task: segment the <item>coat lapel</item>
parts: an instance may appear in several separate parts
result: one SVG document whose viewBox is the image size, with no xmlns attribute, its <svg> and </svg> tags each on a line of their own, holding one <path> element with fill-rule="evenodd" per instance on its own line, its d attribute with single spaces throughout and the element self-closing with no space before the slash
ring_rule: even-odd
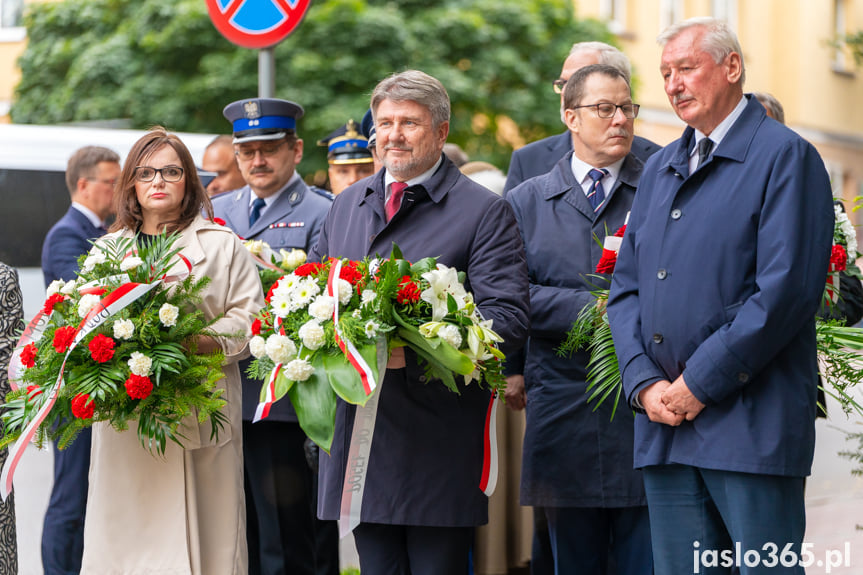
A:
<svg viewBox="0 0 863 575">
<path fill-rule="evenodd" d="M 248 237 L 253 237 L 258 234 L 267 229 L 270 225 L 280 223 L 288 223 L 289 216 L 294 210 L 294 206 L 302 200 L 302 196 L 305 191 L 305 185 L 300 178 L 296 178 L 293 182 L 288 184 L 286 188 L 270 206 L 268 206 L 256 223 L 248 230 Z"/>
<path fill-rule="evenodd" d="M 610 204 L 614 195 L 621 186 L 626 185 L 633 189 L 637 188 L 643 166 L 642 161 L 630 152 L 625 158 L 620 171 L 613 187 L 606 195 L 606 200 L 595 215 L 599 217 L 604 213 Z"/>
</svg>

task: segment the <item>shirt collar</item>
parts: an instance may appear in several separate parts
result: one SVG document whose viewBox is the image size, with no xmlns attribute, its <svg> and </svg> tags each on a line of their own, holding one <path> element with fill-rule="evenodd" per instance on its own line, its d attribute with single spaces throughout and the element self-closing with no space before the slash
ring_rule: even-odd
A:
<svg viewBox="0 0 863 575">
<path fill-rule="evenodd" d="M 727 134 L 734 123 L 738 119 L 745 109 L 747 104 L 747 98 L 741 95 L 741 99 L 731 113 L 723 119 L 711 133 L 709 137 L 714 143 L 713 150 L 717 149 L 721 141 Z M 690 153 L 690 157 L 697 154 L 698 145 L 703 138 L 708 137 L 700 131 L 696 129 L 693 149 Z"/>
<path fill-rule="evenodd" d="M 574 177 L 579 184 L 582 184 L 588 176 L 588 172 L 596 167 L 582 161 L 573 153 L 571 161 L 571 166 Z M 616 181 L 625 158 L 625 156 L 614 163 L 603 167 L 610 173 L 605 177 L 609 177 L 614 181 Z"/>
<path fill-rule="evenodd" d="M 436 163 L 430 169 L 416 177 L 406 181 L 408 187 L 424 183 L 432 177 L 443 161 L 443 155 L 441 155 Z M 397 180 L 392 176 L 388 170 L 385 172 L 384 183 L 388 192 L 390 188 L 390 185 Z"/>
<path fill-rule="evenodd" d="M 90 209 L 83 205 L 77 202 L 73 201 L 71 206 L 76 209 L 86 217 L 94 227 L 99 228 L 106 228 L 105 223 L 99 218 L 97 214 Z"/>
<path fill-rule="evenodd" d="M 263 198 L 265 202 L 265 206 L 268 207 L 274 203 L 279 197 L 283 193 L 297 181 L 300 177 L 299 173 L 296 171 L 285 185 L 275 193 L 270 196 Z M 249 206 L 251 207 L 253 203 L 259 196 L 250 188 L 251 191 L 249 199 Z"/>
</svg>

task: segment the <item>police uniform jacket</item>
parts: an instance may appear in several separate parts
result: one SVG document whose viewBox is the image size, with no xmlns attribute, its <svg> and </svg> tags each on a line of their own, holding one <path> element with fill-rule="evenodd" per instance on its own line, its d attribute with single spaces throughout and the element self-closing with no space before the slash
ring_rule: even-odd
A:
<svg viewBox="0 0 863 575">
<path fill-rule="evenodd" d="M 694 420 L 675 427 L 650 422 L 644 414 L 637 414 L 635 428 L 635 466 L 676 463 L 711 469 L 785 476 L 805 476 L 810 472 L 814 449 L 817 375 L 814 317 L 824 290 L 833 233 L 833 213 L 830 182 L 816 149 L 788 128 L 767 117 L 762 106 L 749 95 L 747 105 L 704 166 L 690 174 L 687 162 L 694 147 L 694 130 L 688 127 L 681 138 L 652 157 L 646 164 L 614 274 L 608 311 L 627 398 L 631 405 L 642 388 L 661 379 L 672 381 L 682 374 L 689 389 L 706 406 Z"/>
<path fill-rule="evenodd" d="M 394 242 L 398 244 L 407 260 L 416 261 L 427 256 L 439 256 L 439 262 L 467 273 L 465 288 L 473 292 L 479 310 L 505 340 L 501 347 L 504 353 L 521 347 L 528 330 L 528 280 L 523 248 L 512 210 L 506 201 L 462 175 L 452 162 L 445 157 L 435 175 L 423 184 L 407 187 L 400 211 L 386 223 L 384 170 L 352 185 L 336 198 L 312 257 L 334 256 L 361 259 L 366 256 L 389 256 Z M 487 522 L 487 498 L 479 488 L 483 458 L 483 430 L 490 394 L 475 383 L 461 387 L 461 394 L 452 393 L 440 381 L 427 381 L 414 353 L 406 350 L 406 368 L 387 370 L 383 383 L 369 461 L 361 521 L 374 523 L 437 526 L 473 526 Z M 318 514 L 324 519 L 338 519 L 347 452 L 356 408 L 339 400 L 331 456 L 321 453 Z"/>
<path fill-rule="evenodd" d="M 274 250 L 296 248 L 308 252 L 315 243 L 331 203 L 328 199 L 311 191 L 297 174 L 286 184 L 286 188 L 273 203 L 265 209 L 253 226 L 249 227 L 250 201 L 251 188 L 247 185 L 235 191 L 213 198 L 214 215 L 225 220 L 227 226 L 245 240 L 263 240 Z M 244 372 L 251 360 L 244 360 L 240 365 L 243 376 L 243 420 L 252 421 L 259 400 L 262 381 L 248 379 Z M 295 412 L 289 400 L 285 399 L 274 404 L 267 419 L 271 421 L 298 421 Z"/>
<path fill-rule="evenodd" d="M 556 351 L 583 307 L 596 303 L 591 291 L 608 286 L 609 279 L 597 277 L 595 271 L 602 253 L 602 243 L 607 233 L 612 234 L 624 224 L 632 203 L 643 163 L 631 153 L 626 157 L 613 188 L 608 192 L 604 203 L 596 214 L 572 171 L 570 151 L 549 173 L 529 180 L 514 189 L 507 197 L 515 212 L 527 255 L 530 283 L 530 333 L 523 372 L 527 396 L 521 491 L 521 504 L 548 507 L 618 507 L 646 505 L 641 471 L 632 470 L 633 413 L 622 404 L 611 421 L 613 397 L 594 412 L 595 403 L 587 404 L 586 377 L 589 353 L 582 350 L 569 357 L 559 357 Z"/>
</svg>

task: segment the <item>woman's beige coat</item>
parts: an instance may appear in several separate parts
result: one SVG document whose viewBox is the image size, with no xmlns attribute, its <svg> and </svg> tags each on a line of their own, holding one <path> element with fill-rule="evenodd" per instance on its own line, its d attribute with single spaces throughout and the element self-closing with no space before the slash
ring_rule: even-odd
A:
<svg viewBox="0 0 863 575">
<path fill-rule="evenodd" d="M 247 573 L 247 561 L 241 425 L 241 384 L 237 361 L 247 355 L 247 344 L 252 317 L 264 304 L 261 286 L 251 257 L 232 231 L 199 217 L 183 231 L 177 245 L 182 247 L 182 253 L 194 263 L 192 275 L 212 278 L 200 307 L 207 319 L 222 316 L 211 328 L 217 333 L 243 333 L 241 338 L 217 338 L 226 354 L 225 377 L 216 384 L 225 388 L 227 425 L 220 432 L 217 444 L 209 441 L 210 422 L 186 428 L 185 450 L 169 442 L 164 457 L 153 456 L 140 445 L 133 423 L 128 431 L 118 433 L 105 423 L 94 424 L 84 540 L 83 574 L 102 575 L 176 574 L 181 575 L 241 575 Z M 131 235 L 127 230 L 111 235 Z"/>
</svg>

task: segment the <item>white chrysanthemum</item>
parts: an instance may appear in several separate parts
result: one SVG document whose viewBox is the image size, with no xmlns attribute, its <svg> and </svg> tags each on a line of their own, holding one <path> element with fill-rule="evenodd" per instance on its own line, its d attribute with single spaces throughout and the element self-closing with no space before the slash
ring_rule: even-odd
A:
<svg viewBox="0 0 863 575">
<path fill-rule="evenodd" d="M 143 377 L 149 375 L 152 364 L 152 359 L 140 352 L 132 352 L 131 357 L 128 361 L 128 366 L 133 374 Z"/>
<path fill-rule="evenodd" d="M 461 346 L 462 341 L 462 337 L 457 326 L 451 324 L 447 324 L 438 329 L 437 335 L 444 341 L 448 343 L 457 349 Z"/>
<path fill-rule="evenodd" d="M 320 324 L 312 320 L 304 324 L 298 331 L 298 335 L 302 341 L 303 345 L 308 349 L 313 350 L 317 350 L 323 345 L 325 333 Z"/>
<path fill-rule="evenodd" d="M 364 289 L 361 294 L 361 304 L 364 305 L 370 304 L 377 296 L 376 291 L 369 289 Z"/>
<path fill-rule="evenodd" d="M 263 240 L 248 240 L 244 242 L 244 245 L 249 252 L 254 255 L 260 256 L 263 251 L 265 243 Z"/>
<path fill-rule="evenodd" d="M 341 305 L 347 305 L 353 295 L 354 291 L 353 285 L 348 281 L 340 278 L 336 280 L 336 284 L 338 292 L 339 301 Z"/>
<path fill-rule="evenodd" d="M 318 295 L 315 299 L 309 306 L 308 310 L 310 315 L 319 322 L 323 322 L 332 318 L 334 311 L 335 302 L 333 298 L 327 295 Z"/>
<path fill-rule="evenodd" d="M 256 358 L 260 358 L 267 355 L 266 345 L 266 341 L 261 335 L 257 335 L 252 337 L 249 343 L 250 352 L 252 356 Z"/>
<path fill-rule="evenodd" d="M 106 263 L 106 257 L 104 253 L 100 251 L 97 251 L 92 253 L 86 257 L 82 266 L 84 271 L 91 271 L 96 265 Z"/>
<path fill-rule="evenodd" d="M 373 320 L 368 320 L 365 325 L 364 328 L 366 336 L 371 339 L 375 338 L 381 325 Z"/>
<path fill-rule="evenodd" d="M 273 289 L 273 295 L 284 295 L 289 296 L 295 289 L 300 281 L 299 277 L 292 273 L 286 275 L 281 278 Z"/>
<path fill-rule="evenodd" d="M 138 267 L 144 263 L 140 257 L 136 256 L 129 256 L 122 260 L 120 267 L 121 271 L 127 271 Z"/>
<path fill-rule="evenodd" d="M 310 278 L 303 278 L 297 285 L 293 293 L 294 304 L 301 308 L 308 305 L 314 297 L 320 293 L 320 289 L 315 280 Z"/>
<path fill-rule="evenodd" d="M 307 256 L 304 250 L 298 249 L 292 249 L 289 251 L 281 248 L 280 253 L 282 258 L 281 267 L 287 270 L 293 270 L 306 262 Z"/>
<path fill-rule="evenodd" d="M 93 294 L 86 294 L 81 297 L 78 304 L 78 313 L 79 317 L 84 318 L 92 309 L 95 306 L 100 303 L 100 296 Z"/>
<path fill-rule="evenodd" d="M 134 334 L 134 323 L 128 319 L 122 319 L 114 322 L 113 327 L 113 334 L 115 339 L 128 340 L 132 338 Z"/>
<path fill-rule="evenodd" d="M 275 363 L 285 363 L 295 356 L 297 352 L 296 346 L 292 340 L 288 337 L 280 334 L 273 334 L 267 338 L 265 346 L 266 353 Z"/>
<path fill-rule="evenodd" d="M 54 280 L 48 285 L 46 292 L 46 299 L 51 296 L 57 293 L 60 293 L 65 284 L 64 280 Z"/>
<path fill-rule="evenodd" d="M 359 309 L 355 309 L 351 314 L 352 317 L 356 319 L 361 319 L 362 315 L 361 311 Z"/>
<path fill-rule="evenodd" d="M 77 286 L 77 280 L 70 280 L 64 284 L 62 288 L 59 290 L 61 294 L 67 295 L 71 295 L 75 290 Z"/>
<path fill-rule="evenodd" d="M 172 327 L 176 325 L 179 313 L 178 307 L 165 302 L 159 310 L 159 318 L 161 323 L 166 327 Z"/>
<path fill-rule="evenodd" d="M 270 302 L 270 306 L 274 315 L 283 318 L 287 317 L 287 315 L 296 310 L 296 306 L 294 303 L 290 294 L 274 294 Z"/>
<path fill-rule="evenodd" d="M 314 373 L 314 368 L 308 361 L 301 359 L 295 359 L 286 364 L 284 372 L 287 378 L 296 382 L 300 382 L 308 380 L 310 376 Z"/>
</svg>

